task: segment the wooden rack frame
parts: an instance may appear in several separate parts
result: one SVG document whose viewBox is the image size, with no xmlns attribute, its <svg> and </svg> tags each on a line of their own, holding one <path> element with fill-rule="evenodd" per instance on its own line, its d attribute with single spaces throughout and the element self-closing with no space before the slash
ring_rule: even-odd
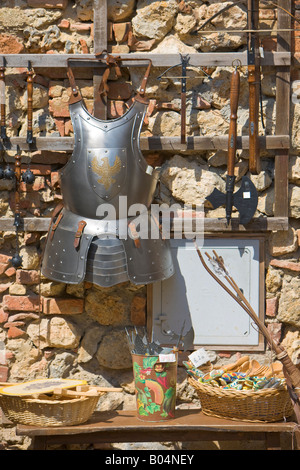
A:
<svg viewBox="0 0 300 470">
<path fill-rule="evenodd" d="M 261 60 L 261 66 L 276 66 L 276 120 L 275 135 L 265 136 L 260 137 L 260 148 L 274 150 L 275 166 L 275 200 L 274 217 L 261 217 L 255 218 L 245 227 L 240 225 L 233 218 L 232 223 L 228 228 L 225 219 L 205 218 L 204 225 L 205 232 L 263 232 L 288 229 L 288 163 L 290 143 L 289 127 L 290 119 L 290 69 L 292 61 L 291 54 L 291 16 L 283 11 L 291 12 L 291 0 L 277 0 L 278 6 L 278 15 L 277 52 L 266 52 Z M 6 67 L 27 67 L 29 60 L 34 69 L 67 67 L 67 59 L 78 58 L 87 60 L 76 64 L 77 67 L 89 65 L 93 70 L 93 80 L 95 93 L 98 88 L 101 77 L 101 64 L 90 61 L 96 56 L 91 54 L 10 54 L 0 56 L 0 63 L 4 59 Z M 188 137 L 186 144 L 181 144 L 180 137 L 153 136 L 141 138 L 140 146 L 142 151 L 160 151 L 207 150 L 227 150 L 228 136 L 202 136 Z M 190 63 L 196 66 L 231 66 L 234 59 L 239 59 L 242 65 L 247 66 L 247 52 L 237 52 L 231 53 L 208 53 L 190 54 Z M 94 0 L 94 54 L 107 50 L 107 2 L 103 0 Z M 61 151 L 72 152 L 74 141 L 72 137 L 36 137 L 35 142 L 35 150 Z M 180 54 L 131 53 L 133 54 L 117 54 L 122 58 L 151 58 L 154 67 L 166 67 L 178 64 L 180 60 Z M 49 218 L 44 218 L 33 217 L 24 219 L 24 231 L 47 231 L 49 226 Z M 12 137 L 9 141 L 9 149 L 14 150 L 19 146 L 22 151 L 30 150 L 25 137 Z M 13 230 L 13 218 L 0 218 L 0 231 Z M 237 149 L 248 149 L 249 141 L 247 136 L 238 137 L 237 144 Z M 138 66 L 134 60 L 133 65 Z M 130 61 L 125 63 L 130 66 Z"/>
</svg>

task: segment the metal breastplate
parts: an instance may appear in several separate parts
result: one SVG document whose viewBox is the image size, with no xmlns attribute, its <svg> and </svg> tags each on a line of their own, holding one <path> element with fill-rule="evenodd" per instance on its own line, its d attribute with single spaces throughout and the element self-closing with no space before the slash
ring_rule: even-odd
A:
<svg viewBox="0 0 300 470">
<path fill-rule="evenodd" d="M 147 211 L 152 201 L 158 178 L 158 172 L 149 167 L 139 149 L 139 136 L 146 107 L 145 103 L 135 101 L 131 108 L 120 118 L 109 121 L 100 120 L 90 115 L 84 107 L 82 100 L 70 105 L 70 113 L 74 128 L 75 147 L 68 163 L 61 171 L 61 187 L 64 207 L 56 212 L 51 222 L 45 248 L 42 265 L 42 275 L 55 281 L 73 284 L 77 284 L 85 280 L 104 287 L 108 287 L 129 280 L 135 284 L 146 284 L 167 279 L 175 273 L 168 240 L 163 240 L 159 232 L 155 239 L 151 239 L 151 224 L 156 223 Z M 135 222 L 134 218 L 120 213 L 119 202 L 121 197 L 126 197 L 126 209 L 135 204 L 142 204 L 142 211 L 148 219 L 148 233 L 142 237 L 120 237 L 120 228 Z M 112 217 L 109 212 L 104 217 L 96 215 L 107 203 L 113 208 Z"/>
<path fill-rule="evenodd" d="M 119 196 L 126 196 L 128 207 L 136 203 L 143 204 L 147 209 L 152 201 L 158 178 L 158 172 L 147 164 L 139 148 L 139 136 L 146 108 L 146 104 L 136 101 L 132 106 L 122 117 L 108 121 L 98 119 L 89 114 L 85 108 L 82 101 L 70 105 L 70 114 L 73 124 L 75 145 L 72 156 L 67 164 L 60 173 L 62 193 L 65 207 L 72 212 L 88 218 L 97 218 L 97 210 L 101 204 L 108 203 L 113 207 L 112 216 L 108 213 L 107 218 L 120 218 Z"/>
<path fill-rule="evenodd" d="M 174 274 L 174 268 L 168 240 L 163 240 L 160 236 L 151 240 L 150 231 L 152 218 L 151 214 L 146 215 L 149 219 L 149 237 L 136 240 L 130 237 L 119 239 L 119 224 L 128 224 L 128 220 L 110 221 L 102 221 L 80 217 L 64 208 L 52 222 L 48 236 L 43 258 L 42 273 L 47 278 L 60 282 L 75 284 L 80 283 L 85 280 L 104 287 L 108 287 L 129 280 L 134 284 L 146 284 L 166 279 Z M 84 229 L 78 237 L 78 228 L 84 219 Z M 59 218 L 59 224 L 55 224 Z"/>
</svg>

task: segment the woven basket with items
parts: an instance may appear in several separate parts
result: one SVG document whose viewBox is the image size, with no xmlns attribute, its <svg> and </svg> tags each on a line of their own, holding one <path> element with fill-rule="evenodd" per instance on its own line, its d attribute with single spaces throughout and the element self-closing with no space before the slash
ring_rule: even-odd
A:
<svg viewBox="0 0 300 470">
<path fill-rule="evenodd" d="M 90 386 L 85 381 L 54 378 L 55 379 L 44 379 L 36 380 L 19 384 L 1 384 L 0 393 L 0 406 L 8 419 L 15 423 L 38 426 L 61 426 L 76 425 L 84 423 L 89 419 L 95 410 L 100 397 L 104 394 L 111 391 L 116 392 L 122 391 L 122 388 L 102 387 Z"/>
<path fill-rule="evenodd" d="M 282 371 L 282 366 L 281 362 L 275 362 L 269 366 L 262 366 L 256 360 L 249 361 L 249 356 L 245 356 L 237 362 L 221 369 L 201 370 L 195 368 L 191 362 L 185 362 L 190 384 L 195 388 L 201 403 L 201 407 L 204 414 L 222 418 L 252 422 L 273 422 L 282 420 L 289 417 L 293 414 L 293 408 Z"/>
</svg>

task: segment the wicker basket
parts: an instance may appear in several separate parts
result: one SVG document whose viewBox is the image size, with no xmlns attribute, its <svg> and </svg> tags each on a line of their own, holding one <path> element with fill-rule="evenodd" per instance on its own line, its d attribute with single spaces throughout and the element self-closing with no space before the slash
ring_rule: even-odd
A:
<svg viewBox="0 0 300 470">
<path fill-rule="evenodd" d="M 196 390 L 201 403 L 201 407 L 204 414 L 221 418 L 225 418 L 235 420 L 253 422 L 271 422 L 280 421 L 292 415 L 293 411 L 292 403 L 287 390 L 265 389 L 255 391 L 253 390 L 246 390 L 224 389 L 201 383 L 190 377 L 189 382 Z"/>
<path fill-rule="evenodd" d="M 8 419 L 15 423 L 38 426 L 59 426 L 76 425 L 81 424 L 87 421 L 94 411 L 97 405 L 100 395 L 96 396 L 88 396 L 75 398 L 65 397 L 60 398 L 48 396 L 36 398 L 26 398 L 15 396 L 0 395 L 0 406 Z"/>
</svg>

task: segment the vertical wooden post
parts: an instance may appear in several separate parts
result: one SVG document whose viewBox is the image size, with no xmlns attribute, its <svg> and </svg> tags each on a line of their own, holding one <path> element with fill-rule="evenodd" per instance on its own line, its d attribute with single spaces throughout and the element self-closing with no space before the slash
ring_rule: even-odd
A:
<svg viewBox="0 0 300 470">
<path fill-rule="evenodd" d="M 94 54 L 97 54 L 107 50 L 107 0 L 94 0 Z M 95 67 L 93 75 L 94 95 L 94 116 L 101 119 L 107 119 L 107 107 L 105 102 L 99 98 L 98 94 L 99 86 L 101 82 L 102 78 L 103 70 Z"/>
<path fill-rule="evenodd" d="M 276 122 L 275 133 L 278 135 L 288 135 L 290 131 L 290 66 L 282 66 L 277 69 L 276 78 Z M 275 202 L 274 215 L 277 217 L 288 217 L 289 212 L 288 189 L 288 180 L 289 150 L 277 151 L 275 158 Z M 291 52 L 291 31 L 279 31 L 277 34 L 277 52 Z M 278 7 L 278 29 L 291 29 L 291 16 Z M 278 5 L 289 12 L 291 12 L 291 0 L 278 0 Z"/>
<path fill-rule="evenodd" d="M 259 174 L 261 169 L 259 137 L 259 102 L 260 80 L 260 69 L 259 46 L 259 37 L 257 33 L 250 32 L 252 33 L 248 33 L 248 72 L 249 94 L 249 169 L 252 174 Z M 259 0 L 248 0 L 248 29 L 256 31 L 259 29 Z"/>
</svg>

